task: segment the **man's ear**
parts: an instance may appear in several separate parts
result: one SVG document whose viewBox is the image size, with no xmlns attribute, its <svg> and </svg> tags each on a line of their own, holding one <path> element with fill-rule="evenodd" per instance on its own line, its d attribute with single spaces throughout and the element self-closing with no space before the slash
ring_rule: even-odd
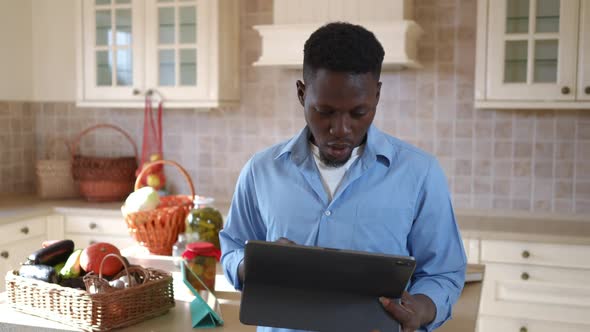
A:
<svg viewBox="0 0 590 332">
<path fill-rule="evenodd" d="M 378 104 L 380 97 L 380 92 L 382 84 L 382 82 L 378 82 L 377 87 L 376 100 L 376 104 Z"/>
<path fill-rule="evenodd" d="M 305 85 L 301 80 L 297 80 L 296 84 L 297 90 L 297 95 L 301 105 L 304 107 L 305 107 Z"/>
</svg>

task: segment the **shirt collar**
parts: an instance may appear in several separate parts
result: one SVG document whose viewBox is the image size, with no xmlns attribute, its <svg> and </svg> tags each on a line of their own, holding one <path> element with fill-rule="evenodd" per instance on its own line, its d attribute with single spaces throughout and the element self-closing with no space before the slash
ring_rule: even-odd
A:
<svg viewBox="0 0 590 332">
<path fill-rule="evenodd" d="M 361 157 L 365 164 L 367 164 L 377 159 L 384 161 L 389 166 L 394 156 L 394 151 L 393 146 L 387 139 L 386 135 L 383 133 L 372 124 L 367 131 L 367 139 L 364 151 Z M 283 147 L 275 157 L 277 159 L 286 154 L 290 154 L 292 160 L 299 166 L 312 153 L 309 147 L 309 142 L 310 132 L 308 126 L 306 126 Z"/>
</svg>

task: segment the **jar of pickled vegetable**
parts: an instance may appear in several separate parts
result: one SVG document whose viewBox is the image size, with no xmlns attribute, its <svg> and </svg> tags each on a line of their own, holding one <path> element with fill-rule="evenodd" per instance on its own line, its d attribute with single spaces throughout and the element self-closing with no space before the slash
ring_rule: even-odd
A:
<svg viewBox="0 0 590 332">
<path fill-rule="evenodd" d="M 219 239 L 219 233 L 223 227 L 223 219 L 221 213 L 212 206 L 213 198 L 196 197 L 195 204 L 196 208 L 189 213 L 186 219 L 186 233 L 197 233 L 200 241 L 204 241 L 212 243 L 217 249 L 221 249 Z"/>
<path fill-rule="evenodd" d="M 186 249 L 183 253 L 182 256 L 186 262 L 187 266 L 204 284 L 209 290 L 215 290 L 216 265 L 220 258 L 222 252 L 211 243 L 207 242 L 194 242 L 186 244 Z M 197 290 L 205 290 L 202 284 L 195 280 L 191 279 L 192 286 Z"/>
</svg>

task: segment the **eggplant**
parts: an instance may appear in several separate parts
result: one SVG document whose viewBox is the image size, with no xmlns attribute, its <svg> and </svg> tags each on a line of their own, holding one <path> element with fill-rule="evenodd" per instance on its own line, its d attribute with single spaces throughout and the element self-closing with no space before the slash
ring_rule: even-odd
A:
<svg viewBox="0 0 590 332">
<path fill-rule="evenodd" d="M 86 290 L 86 287 L 83 280 L 83 277 L 75 277 L 77 278 L 63 279 L 59 282 L 61 286 L 66 287 L 84 290 Z"/>
<path fill-rule="evenodd" d="M 53 266 L 61 262 L 65 262 L 74 250 L 74 242 L 71 240 L 64 240 L 51 244 L 50 246 L 38 250 L 29 255 L 26 265 L 48 265 Z"/>
<path fill-rule="evenodd" d="M 26 278 L 30 278 L 50 283 L 58 283 L 59 281 L 58 275 L 55 270 L 54 267 L 46 265 L 22 265 L 19 270 L 19 276 Z"/>
</svg>

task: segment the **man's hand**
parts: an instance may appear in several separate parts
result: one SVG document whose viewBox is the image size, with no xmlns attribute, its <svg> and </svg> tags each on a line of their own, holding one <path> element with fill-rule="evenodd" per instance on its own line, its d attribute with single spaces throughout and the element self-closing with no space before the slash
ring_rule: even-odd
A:
<svg viewBox="0 0 590 332">
<path fill-rule="evenodd" d="M 245 260 L 243 260 L 239 263 L 238 270 L 238 277 L 241 284 L 243 284 L 245 273 Z M 288 239 L 289 238 L 282 237 L 273 242 L 284 244 L 296 244 L 295 242 Z"/>
<path fill-rule="evenodd" d="M 402 325 L 402 332 L 412 332 L 424 325 L 428 324 L 434 320 L 436 313 L 436 308 L 432 300 L 427 296 L 422 294 L 412 295 L 405 291 L 403 292 L 401 300 L 401 304 L 384 297 L 378 298 L 387 312 Z"/>
</svg>

